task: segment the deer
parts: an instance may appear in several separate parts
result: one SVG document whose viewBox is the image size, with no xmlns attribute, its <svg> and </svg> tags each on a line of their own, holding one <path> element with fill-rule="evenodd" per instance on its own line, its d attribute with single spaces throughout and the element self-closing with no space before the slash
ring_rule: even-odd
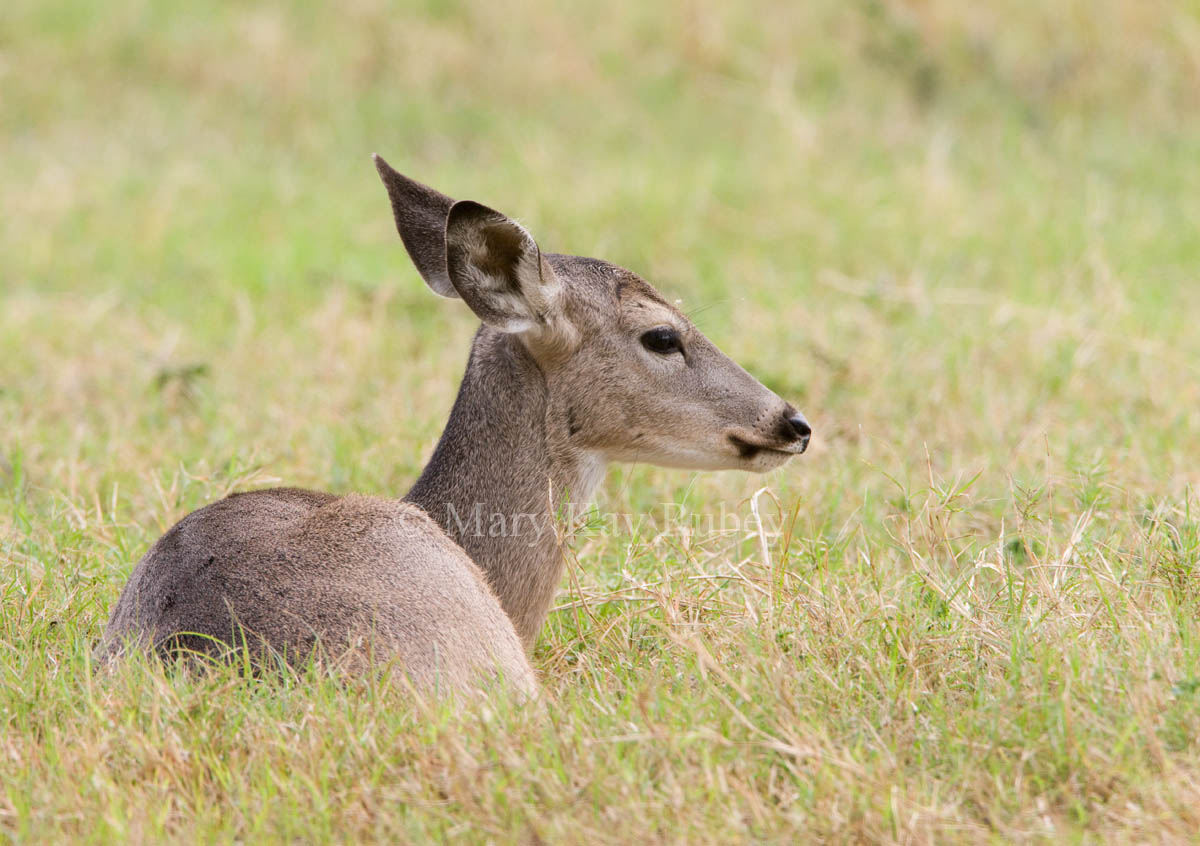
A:
<svg viewBox="0 0 1200 846">
<path fill-rule="evenodd" d="M 564 504 L 590 502 L 610 463 L 645 463 L 692 470 L 770 471 L 807 449 L 812 432 L 806 417 L 722 353 L 679 309 L 634 272 L 598 259 L 543 252 L 522 224 L 478 202 L 453 199 L 397 172 L 376 154 L 374 163 L 390 198 L 396 229 L 418 273 L 435 295 L 462 300 L 480 322 L 450 417 L 427 465 L 402 499 L 279 488 L 234 493 L 186 515 L 156 541 L 131 571 L 94 655 L 101 667 L 140 648 L 165 660 L 185 655 L 210 658 L 242 652 L 255 661 L 295 665 L 316 655 L 345 657 L 355 669 L 391 661 L 415 689 L 469 692 L 497 684 L 531 696 L 540 690 L 529 656 L 565 572 L 564 548 L 555 526 Z M 506 531 L 492 532 L 479 517 L 506 514 Z"/>
</svg>

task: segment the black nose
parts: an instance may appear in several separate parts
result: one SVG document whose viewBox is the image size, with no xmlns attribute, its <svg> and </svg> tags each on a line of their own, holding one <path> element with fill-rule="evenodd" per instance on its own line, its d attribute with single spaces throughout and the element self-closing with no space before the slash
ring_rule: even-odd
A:
<svg viewBox="0 0 1200 846">
<path fill-rule="evenodd" d="M 806 449 L 811 436 L 812 431 L 808 422 L 804 416 L 797 412 L 786 419 L 797 438 L 801 441 L 801 453 Z"/>
</svg>

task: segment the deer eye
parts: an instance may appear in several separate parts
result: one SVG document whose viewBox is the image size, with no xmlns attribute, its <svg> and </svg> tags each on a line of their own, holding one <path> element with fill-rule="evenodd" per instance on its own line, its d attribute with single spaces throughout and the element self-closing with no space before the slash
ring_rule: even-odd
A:
<svg viewBox="0 0 1200 846">
<path fill-rule="evenodd" d="M 644 333 L 641 337 L 641 342 L 647 350 L 662 355 L 668 355 L 676 352 L 683 353 L 680 336 L 674 328 L 664 326 L 652 329 Z"/>
</svg>

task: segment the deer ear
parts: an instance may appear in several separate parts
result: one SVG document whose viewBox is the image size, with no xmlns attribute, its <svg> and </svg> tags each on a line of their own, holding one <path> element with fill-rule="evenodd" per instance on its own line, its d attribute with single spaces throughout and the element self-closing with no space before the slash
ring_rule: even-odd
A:
<svg viewBox="0 0 1200 846">
<path fill-rule="evenodd" d="M 504 332 L 516 333 L 548 329 L 557 314 L 556 306 L 560 283 L 528 231 L 511 219 L 483 205 L 470 201 L 458 201 L 450 209 L 445 229 L 446 260 L 450 281 L 459 295 L 483 322 Z"/>
<path fill-rule="evenodd" d="M 457 297 L 457 293 L 449 278 L 446 265 L 445 232 L 447 217 L 454 203 L 452 199 L 395 171 L 382 157 L 374 154 L 376 168 L 388 192 L 398 232 L 414 265 L 430 288 L 440 296 Z"/>
</svg>

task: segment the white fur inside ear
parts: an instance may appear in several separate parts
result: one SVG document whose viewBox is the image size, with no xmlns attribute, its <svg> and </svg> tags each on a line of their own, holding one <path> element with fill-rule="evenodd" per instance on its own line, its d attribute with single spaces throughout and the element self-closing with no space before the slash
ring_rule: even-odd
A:
<svg viewBox="0 0 1200 846">
<path fill-rule="evenodd" d="M 459 294 L 454 287 L 447 271 L 436 271 L 430 273 L 424 277 L 427 284 L 434 292 L 440 296 L 448 298 L 459 298 Z"/>
<path fill-rule="evenodd" d="M 534 328 L 533 320 L 514 318 L 500 321 L 491 324 L 497 329 L 503 332 L 511 334 L 518 334 L 526 332 Z"/>
</svg>

